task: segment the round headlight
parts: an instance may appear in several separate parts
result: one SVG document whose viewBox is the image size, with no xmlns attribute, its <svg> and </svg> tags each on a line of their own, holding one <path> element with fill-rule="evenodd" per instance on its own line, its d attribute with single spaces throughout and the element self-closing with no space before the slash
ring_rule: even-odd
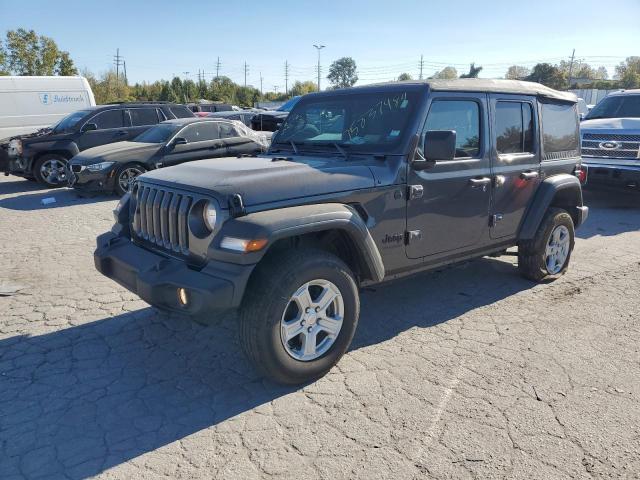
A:
<svg viewBox="0 0 640 480">
<path fill-rule="evenodd" d="M 217 215 L 217 209 L 215 203 L 209 200 L 206 204 L 203 210 L 203 215 L 204 221 L 206 225 L 210 231 L 214 231 L 216 225 Z"/>
</svg>

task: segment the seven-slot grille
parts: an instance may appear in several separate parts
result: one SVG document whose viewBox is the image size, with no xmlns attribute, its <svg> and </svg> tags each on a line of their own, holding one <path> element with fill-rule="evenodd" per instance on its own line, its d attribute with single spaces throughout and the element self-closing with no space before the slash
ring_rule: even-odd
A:
<svg viewBox="0 0 640 480">
<path fill-rule="evenodd" d="M 189 250 L 188 214 L 194 198 L 190 195 L 154 186 L 138 184 L 134 192 L 136 202 L 134 215 L 132 223 L 132 230 L 138 238 L 173 252 L 188 255 Z"/>
<path fill-rule="evenodd" d="M 639 158 L 640 142 L 640 135 L 620 134 L 594 133 L 584 133 L 582 137 L 582 155 L 588 157 L 600 157 L 613 158 L 634 159 Z M 610 142 L 619 145 L 617 148 L 602 148 L 602 144 Z"/>
</svg>

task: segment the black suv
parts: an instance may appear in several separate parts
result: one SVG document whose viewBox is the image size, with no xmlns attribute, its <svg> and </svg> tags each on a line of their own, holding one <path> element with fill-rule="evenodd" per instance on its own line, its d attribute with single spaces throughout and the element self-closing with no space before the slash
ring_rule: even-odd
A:
<svg viewBox="0 0 640 480">
<path fill-rule="evenodd" d="M 183 105 L 164 103 L 123 103 L 98 106 L 77 111 L 67 116 L 51 128 L 43 129 L 35 133 L 14 137 L 0 146 L 5 160 L 0 167 L 7 175 L 12 174 L 36 180 L 46 186 L 52 188 L 67 185 L 66 165 L 69 160 L 80 151 L 97 146 L 132 139 L 152 126 L 164 120 L 194 116 L 192 112 Z"/>
<path fill-rule="evenodd" d="M 588 211 L 582 200 L 578 119 L 575 96 L 528 82 L 471 79 L 450 81 L 402 82 L 309 94 L 300 100 L 274 138 L 269 152 L 254 158 L 199 161 L 143 174 L 116 208 L 114 229 L 98 237 L 94 256 L 97 269 L 161 309 L 213 317 L 217 310 L 240 307 L 240 339 L 244 350 L 259 371 L 281 383 L 297 383 L 315 379 L 328 371 L 348 349 L 358 323 L 360 287 L 486 255 L 498 255 L 517 246 L 519 269 L 533 281 L 556 278 L 566 272 L 574 244 L 574 229 L 585 221 Z"/>
</svg>

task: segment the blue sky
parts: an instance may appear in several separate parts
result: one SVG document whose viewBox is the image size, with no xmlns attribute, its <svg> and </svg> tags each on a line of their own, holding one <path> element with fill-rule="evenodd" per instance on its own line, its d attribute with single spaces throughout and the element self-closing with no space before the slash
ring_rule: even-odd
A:
<svg viewBox="0 0 640 480">
<path fill-rule="evenodd" d="M 627 56 L 640 54 L 640 0 L 570 1 L 393 0 L 291 1 L 268 2 L 230 1 L 88 1 L 0 0 L 0 32 L 21 27 L 52 37 L 62 49 L 68 50 L 78 66 L 99 73 L 109 69 L 117 47 L 126 61 L 129 82 L 169 78 L 175 75 L 196 77 L 199 68 L 211 75 L 218 55 L 222 63 L 221 74 L 243 83 L 243 62 L 249 65 L 248 83 L 259 87 L 262 73 L 264 90 L 284 89 L 284 61 L 291 65 L 291 80 L 315 80 L 316 52 L 312 44 L 323 44 L 322 61 L 324 75 L 331 61 L 343 56 L 352 56 L 358 64 L 360 83 L 388 80 L 405 71 L 417 77 L 420 54 L 424 55 L 426 76 L 448 64 L 453 64 L 462 73 L 471 61 L 484 66 L 482 77 L 502 77 L 510 64 L 532 65 L 540 61 L 556 62 L 570 57 L 572 49 L 576 48 L 576 56 L 596 65 L 606 65 L 612 75 L 614 65 Z"/>
</svg>

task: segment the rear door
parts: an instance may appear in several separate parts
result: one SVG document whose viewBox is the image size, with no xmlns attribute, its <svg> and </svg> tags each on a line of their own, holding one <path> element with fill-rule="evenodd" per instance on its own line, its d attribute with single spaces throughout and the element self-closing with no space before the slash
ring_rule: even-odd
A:
<svg viewBox="0 0 640 480">
<path fill-rule="evenodd" d="M 225 143 L 228 155 L 233 156 L 245 154 L 253 154 L 259 152 L 260 150 L 257 144 L 250 138 L 241 135 L 236 126 L 229 122 L 219 122 L 220 138 Z"/>
<path fill-rule="evenodd" d="M 537 128 L 538 123 L 536 101 L 533 97 L 511 95 L 491 94 L 490 98 L 492 125 L 492 166 L 493 192 L 491 205 L 490 234 L 493 239 L 515 237 L 527 207 L 540 182 L 540 152 Z"/>
<path fill-rule="evenodd" d="M 226 147 L 223 141 L 219 137 L 219 131 L 217 122 L 198 122 L 188 125 L 176 134 L 175 138 L 183 138 L 188 142 L 185 144 L 172 146 L 170 142 L 165 148 L 165 154 L 162 161 L 162 166 L 168 166 L 175 165 L 189 161 L 226 156 Z"/>
<path fill-rule="evenodd" d="M 126 136 L 127 140 L 132 139 L 151 127 L 158 124 L 161 120 L 158 115 L 158 110 L 154 107 L 144 107 L 142 108 L 132 108 L 128 109 L 128 113 L 130 121 L 130 125 L 127 129 L 128 132 Z"/>
<path fill-rule="evenodd" d="M 408 177 L 407 228 L 409 235 L 406 251 L 409 258 L 445 256 L 451 252 L 471 250 L 488 237 L 489 202 L 491 190 L 489 144 L 487 132 L 488 115 L 486 93 L 456 93 L 443 92 L 432 94 L 427 118 L 421 138 L 421 143 L 427 130 L 456 130 L 456 155 L 453 160 L 437 162 L 432 169 L 417 171 L 409 167 Z"/>
<path fill-rule="evenodd" d="M 80 151 L 97 146 L 125 140 L 127 135 L 128 117 L 125 117 L 125 109 L 115 109 L 102 111 L 91 117 L 85 122 L 81 128 L 81 132 L 78 138 L 77 143 Z M 95 130 L 83 131 L 82 129 L 89 124 L 95 124 L 97 128 Z"/>
</svg>

